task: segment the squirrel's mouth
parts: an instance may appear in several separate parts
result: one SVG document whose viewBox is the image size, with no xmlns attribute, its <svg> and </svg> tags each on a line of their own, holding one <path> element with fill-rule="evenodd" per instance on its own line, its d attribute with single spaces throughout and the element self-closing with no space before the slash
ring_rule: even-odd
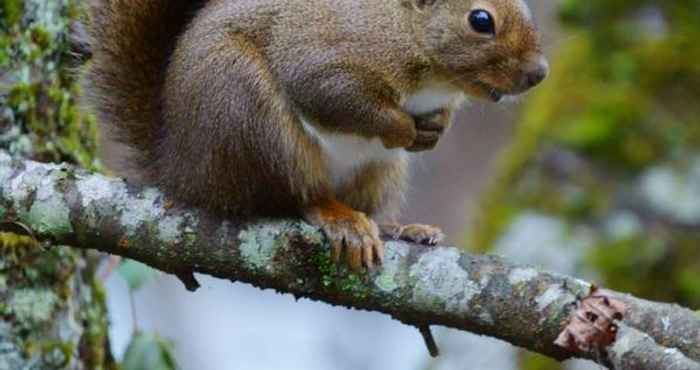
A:
<svg viewBox="0 0 700 370">
<path fill-rule="evenodd" d="M 483 81 L 479 80 L 476 80 L 472 83 L 481 90 L 485 96 L 489 99 L 494 102 L 500 102 L 506 93 L 497 88 Z"/>
</svg>

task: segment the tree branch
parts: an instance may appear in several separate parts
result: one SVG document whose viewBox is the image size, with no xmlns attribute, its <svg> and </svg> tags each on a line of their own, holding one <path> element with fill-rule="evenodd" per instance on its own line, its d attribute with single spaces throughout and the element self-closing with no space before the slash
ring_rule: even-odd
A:
<svg viewBox="0 0 700 370">
<path fill-rule="evenodd" d="M 361 276 L 336 270 L 329 257 L 330 253 L 323 236 L 317 229 L 296 220 L 272 220 L 246 224 L 223 221 L 199 211 L 174 207 L 158 190 L 133 188 L 121 180 L 92 174 L 64 165 L 41 164 L 24 160 L 14 160 L 0 151 L 0 219 L 27 226 L 38 240 L 101 251 L 134 259 L 178 276 L 193 290 L 198 286 L 192 274 L 197 272 L 338 305 L 386 313 L 400 321 L 424 330 L 431 325 L 442 325 L 502 339 L 511 343 L 561 360 L 573 357 L 597 359 L 607 366 L 618 365 L 620 369 L 700 369 L 700 314 L 677 306 L 650 302 L 617 293 L 609 293 L 624 303 L 627 312 L 615 343 L 607 348 L 571 352 L 553 344 L 582 299 L 590 293 L 591 285 L 581 280 L 511 264 L 497 257 L 471 256 L 449 247 L 430 248 L 388 241 L 385 263 L 381 271 Z M 654 353 L 668 354 L 662 362 Z"/>
</svg>

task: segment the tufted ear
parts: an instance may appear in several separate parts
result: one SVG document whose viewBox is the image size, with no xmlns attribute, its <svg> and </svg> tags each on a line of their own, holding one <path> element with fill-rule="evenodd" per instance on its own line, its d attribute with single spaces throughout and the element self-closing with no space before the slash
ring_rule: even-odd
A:
<svg viewBox="0 0 700 370">
<path fill-rule="evenodd" d="M 406 7 L 415 9 L 420 10 L 422 10 L 433 6 L 441 0 L 401 0 L 402 5 Z"/>
</svg>

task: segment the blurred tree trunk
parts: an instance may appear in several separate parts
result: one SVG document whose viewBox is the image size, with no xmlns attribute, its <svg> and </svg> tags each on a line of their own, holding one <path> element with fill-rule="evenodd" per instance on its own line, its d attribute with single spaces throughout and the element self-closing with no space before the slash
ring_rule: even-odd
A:
<svg viewBox="0 0 700 370">
<path fill-rule="evenodd" d="M 87 253 L 57 246 L 40 245 L 25 237 L 18 237 L 13 231 L 22 230 L 22 224 L 0 224 L 0 370 L 31 369 L 104 369 L 115 368 L 109 351 L 104 291 L 95 277 L 96 258 L 90 258 Z M 69 161 L 94 169 L 94 123 L 79 114 L 74 99 L 76 87 L 72 73 L 77 63 L 71 49 L 67 31 L 78 14 L 74 0 L 4 0 L 0 6 L 0 147 L 18 157 L 27 157 L 43 161 Z M 20 211 L 30 215 L 41 210 L 31 208 Z M 0 207 L 0 219 L 8 212 Z"/>
</svg>

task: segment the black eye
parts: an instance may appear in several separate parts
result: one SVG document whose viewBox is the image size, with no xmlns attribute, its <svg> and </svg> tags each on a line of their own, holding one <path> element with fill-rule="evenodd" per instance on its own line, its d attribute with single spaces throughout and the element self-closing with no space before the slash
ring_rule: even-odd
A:
<svg viewBox="0 0 700 370">
<path fill-rule="evenodd" d="M 471 12 L 469 16 L 469 21 L 472 28 L 475 32 L 480 33 L 494 35 L 495 33 L 495 26 L 494 21 L 492 15 L 488 11 L 479 9 Z"/>
</svg>

